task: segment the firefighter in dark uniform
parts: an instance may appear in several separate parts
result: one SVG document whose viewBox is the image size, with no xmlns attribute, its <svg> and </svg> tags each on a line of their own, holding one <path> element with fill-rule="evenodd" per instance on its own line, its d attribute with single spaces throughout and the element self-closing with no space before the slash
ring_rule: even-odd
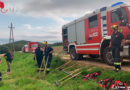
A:
<svg viewBox="0 0 130 90">
<path fill-rule="evenodd" d="M 127 37 L 126 44 L 128 44 L 129 46 L 128 55 L 129 53 L 129 58 L 130 60 L 130 34 L 128 34 Z"/>
<path fill-rule="evenodd" d="M 41 65 L 43 58 L 43 51 L 40 46 L 39 44 L 35 51 L 35 56 L 37 61 L 38 69 L 39 72 L 40 68 L 44 68 L 43 67 L 43 65 Z M 41 69 L 41 70 L 42 70 L 43 69 Z"/>
<path fill-rule="evenodd" d="M 11 64 L 13 59 L 13 55 L 11 51 L 12 50 L 8 50 L 8 52 L 3 56 L 6 58 L 8 69 L 7 70 L 7 74 L 10 74 L 11 68 Z"/>
<path fill-rule="evenodd" d="M 117 25 L 113 25 L 112 27 L 113 31 L 113 35 L 112 33 L 111 40 L 109 48 L 110 46 L 112 50 L 112 54 L 114 61 L 115 70 L 113 71 L 119 72 L 117 71 L 121 70 L 121 67 L 120 54 L 121 45 L 122 47 L 124 43 L 123 44 L 124 38 L 123 34 L 118 31 L 119 30 Z"/>
<path fill-rule="evenodd" d="M 45 46 L 44 51 L 45 59 L 45 63 L 47 63 L 46 69 L 47 68 L 46 70 L 48 70 L 45 72 L 49 73 L 50 71 L 50 67 L 52 59 L 53 48 L 49 46 L 48 45 L 47 41 L 44 41 L 43 43 Z"/>
</svg>

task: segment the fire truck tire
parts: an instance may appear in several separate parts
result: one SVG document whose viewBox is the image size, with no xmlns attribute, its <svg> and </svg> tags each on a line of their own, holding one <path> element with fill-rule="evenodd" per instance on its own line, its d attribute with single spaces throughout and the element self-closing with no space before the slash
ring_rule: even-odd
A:
<svg viewBox="0 0 130 90">
<path fill-rule="evenodd" d="M 103 58 L 106 63 L 110 65 L 114 65 L 114 60 L 112 56 L 112 53 L 109 47 L 106 47 L 104 50 L 103 54 Z"/>
<path fill-rule="evenodd" d="M 98 58 L 100 56 L 98 55 L 90 54 L 89 56 L 92 58 Z"/>
<path fill-rule="evenodd" d="M 81 55 L 76 53 L 75 47 L 71 47 L 73 48 L 70 48 L 70 56 L 72 60 L 77 60 L 81 58 Z"/>
<path fill-rule="evenodd" d="M 112 53 L 109 47 L 107 47 L 106 49 L 105 47 L 103 58 L 107 64 L 112 65 L 114 65 L 114 60 L 112 56 Z M 121 62 L 123 62 L 123 57 L 120 58 Z"/>
</svg>

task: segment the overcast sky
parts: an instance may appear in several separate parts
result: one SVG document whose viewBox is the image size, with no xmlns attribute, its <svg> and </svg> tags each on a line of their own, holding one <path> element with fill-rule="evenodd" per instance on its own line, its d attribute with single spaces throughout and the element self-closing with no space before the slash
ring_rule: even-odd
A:
<svg viewBox="0 0 130 90">
<path fill-rule="evenodd" d="M 8 42 L 9 36 L 9 29 L 8 27 L 12 21 L 15 27 L 14 32 L 15 41 L 18 40 L 26 40 L 37 41 L 41 42 L 45 40 L 49 41 L 50 43 L 62 41 L 61 32 L 62 25 L 63 25 L 86 14 L 87 13 L 89 13 L 96 9 L 98 9 L 104 6 L 110 6 L 114 3 L 122 1 L 130 5 L 130 0 L 0 0 L 3 1 L 5 4 L 5 9 L 8 9 L 8 12 L 5 14 L 1 14 L 0 12 L 0 43 L 3 42 Z"/>
</svg>

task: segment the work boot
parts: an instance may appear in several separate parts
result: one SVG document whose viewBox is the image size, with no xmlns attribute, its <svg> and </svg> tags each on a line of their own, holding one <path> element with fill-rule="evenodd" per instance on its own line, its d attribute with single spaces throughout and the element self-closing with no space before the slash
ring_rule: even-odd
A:
<svg viewBox="0 0 130 90">
<path fill-rule="evenodd" d="M 121 66 L 119 66 L 119 70 L 121 70 Z"/>
<path fill-rule="evenodd" d="M 121 65 L 117 65 L 117 67 L 120 71 L 121 69 Z"/>
<path fill-rule="evenodd" d="M 119 68 L 116 68 L 116 69 L 112 71 L 117 72 L 119 71 Z"/>
</svg>

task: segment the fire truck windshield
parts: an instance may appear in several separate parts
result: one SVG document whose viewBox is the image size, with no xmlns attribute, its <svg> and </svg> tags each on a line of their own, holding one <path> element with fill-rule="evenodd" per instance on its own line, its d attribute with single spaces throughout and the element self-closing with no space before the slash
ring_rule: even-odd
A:
<svg viewBox="0 0 130 90">
<path fill-rule="evenodd" d="M 38 46 L 38 44 L 34 44 L 30 47 L 33 48 L 37 48 Z"/>
<path fill-rule="evenodd" d="M 123 21 L 122 20 L 126 22 L 127 24 L 128 21 L 127 14 L 125 10 L 125 8 L 119 8 L 117 9 L 112 11 L 111 17 L 112 21 L 111 19 L 112 23 L 114 23 L 119 21 Z"/>
</svg>

